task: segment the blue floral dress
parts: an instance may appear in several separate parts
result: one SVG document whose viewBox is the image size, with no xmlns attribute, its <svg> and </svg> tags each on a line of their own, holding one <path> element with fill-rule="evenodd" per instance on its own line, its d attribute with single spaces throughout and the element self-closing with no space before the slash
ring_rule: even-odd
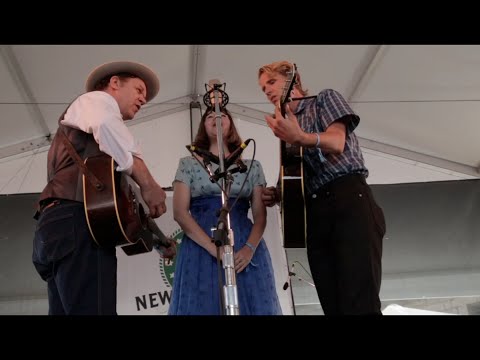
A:
<svg viewBox="0 0 480 360">
<path fill-rule="evenodd" d="M 202 247 L 184 234 L 176 260 L 171 303 L 169 307 L 169 315 L 221 315 L 222 311 L 220 292 L 223 288 L 225 276 L 223 266 L 219 267 L 223 281 L 219 289 L 219 272 L 216 258 L 212 256 Z M 236 281 L 240 315 L 281 315 L 281 309 L 276 290 L 274 274 L 270 255 L 265 242 L 262 238 L 250 263 L 242 272 L 236 274 Z M 191 192 L 190 211 L 192 216 L 208 235 L 212 236 L 212 228 L 217 226 L 218 219 L 217 212 L 221 207 L 221 191 L 217 184 L 210 181 L 209 176 L 200 163 L 191 156 L 180 159 L 175 179 L 189 186 Z M 234 236 L 234 252 L 240 250 L 246 242 L 251 231 L 253 224 L 248 215 L 252 193 L 255 186 L 265 186 L 266 182 L 261 164 L 255 160 L 246 182 L 240 194 L 239 192 L 247 174 L 235 173 L 230 193 L 229 206 L 239 194 L 241 196 L 230 212 L 230 223 Z M 244 160 L 248 169 L 252 161 Z M 217 170 L 215 164 L 213 170 Z"/>
</svg>

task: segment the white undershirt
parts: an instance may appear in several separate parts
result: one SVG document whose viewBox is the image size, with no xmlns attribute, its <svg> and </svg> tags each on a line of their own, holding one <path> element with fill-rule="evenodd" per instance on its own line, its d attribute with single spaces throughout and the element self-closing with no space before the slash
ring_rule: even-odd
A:
<svg viewBox="0 0 480 360">
<path fill-rule="evenodd" d="M 61 122 L 64 125 L 72 127 L 93 135 L 101 151 L 111 156 L 118 165 L 116 171 L 125 171 L 130 175 L 132 171 L 133 161 L 133 156 L 142 158 L 140 147 L 123 121 L 117 101 L 109 93 L 102 91 L 92 91 L 79 96 L 70 106 Z"/>
</svg>

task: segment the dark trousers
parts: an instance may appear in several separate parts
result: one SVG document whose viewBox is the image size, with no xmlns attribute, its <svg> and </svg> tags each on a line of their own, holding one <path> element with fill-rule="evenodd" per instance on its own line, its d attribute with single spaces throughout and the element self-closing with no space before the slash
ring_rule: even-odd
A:
<svg viewBox="0 0 480 360">
<path fill-rule="evenodd" d="M 102 249 L 97 247 L 90 235 L 85 216 L 83 203 L 61 200 L 60 203 L 46 209 L 39 217 L 34 237 L 32 259 L 38 273 L 48 283 L 49 315 L 116 315 L 117 263 L 115 248 Z"/>
<path fill-rule="evenodd" d="M 339 178 L 324 186 L 315 194 L 307 197 L 307 254 L 312 275 L 320 302 L 326 315 L 381 314 L 381 304 L 379 296 L 382 270 L 381 263 L 383 238 L 386 228 L 384 215 L 382 210 L 375 201 L 370 188 L 366 182 L 363 175 L 351 174 Z"/>
</svg>

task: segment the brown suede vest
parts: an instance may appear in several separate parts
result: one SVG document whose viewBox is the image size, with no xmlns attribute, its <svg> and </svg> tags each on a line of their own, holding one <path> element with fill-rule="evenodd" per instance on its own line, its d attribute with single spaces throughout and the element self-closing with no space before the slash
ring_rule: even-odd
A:
<svg viewBox="0 0 480 360">
<path fill-rule="evenodd" d="M 83 159 L 101 153 L 99 146 L 92 135 L 71 127 L 61 125 L 60 123 L 69 107 L 67 108 L 58 121 L 59 125 L 57 132 L 52 142 L 48 154 L 47 163 L 47 178 L 48 182 L 41 194 L 39 199 L 39 203 L 43 200 L 49 198 L 56 198 L 65 199 L 83 202 L 83 192 L 82 173 L 77 163 L 71 158 L 66 149 L 64 144 L 58 134 L 59 131 L 63 131 L 66 135 L 79 155 Z"/>
</svg>

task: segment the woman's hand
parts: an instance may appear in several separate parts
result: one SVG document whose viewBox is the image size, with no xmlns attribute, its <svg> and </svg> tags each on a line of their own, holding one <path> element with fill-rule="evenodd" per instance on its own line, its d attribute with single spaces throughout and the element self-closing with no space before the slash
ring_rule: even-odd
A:
<svg viewBox="0 0 480 360">
<path fill-rule="evenodd" d="M 250 248 L 245 245 L 239 251 L 234 254 L 234 259 L 235 269 L 236 273 L 239 273 L 245 269 L 248 265 L 253 257 L 254 253 L 254 251 Z"/>
</svg>

